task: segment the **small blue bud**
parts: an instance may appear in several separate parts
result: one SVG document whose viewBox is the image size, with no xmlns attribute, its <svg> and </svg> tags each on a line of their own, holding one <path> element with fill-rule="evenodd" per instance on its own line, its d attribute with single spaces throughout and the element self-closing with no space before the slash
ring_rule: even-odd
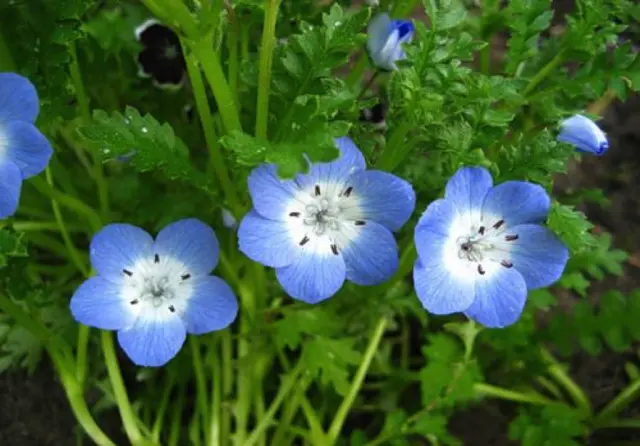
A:
<svg viewBox="0 0 640 446">
<path fill-rule="evenodd" d="M 367 49 L 370 57 L 374 65 L 379 68 L 388 71 L 397 70 L 396 62 L 405 58 L 405 53 L 402 48 L 402 44 L 410 42 L 414 34 L 414 26 L 412 21 L 402 20 L 391 20 L 387 13 L 381 13 L 372 19 L 368 26 L 368 34 Z"/>
<path fill-rule="evenodd" d="M 222 212 L 221 210 L 222 216 L 223 224 L 226 228 L 231 229 L 235 229 L 237 225 L 237 221 L 229 210 L 225 208 L 222 208 Z"/>
<path fill-rule="evenodd" d="M 558 141 L 568 143 L 574 145 L 578 151 L 588 153 L 594 154 L 599 156 L 603 154 L 608 150 L 609 146 L 605 133 L 590 119 L 582 115 L 578 114 L 571 117 L 565 120 L 560 124 L 561 130 L 557 138 Z"/>
</svg>

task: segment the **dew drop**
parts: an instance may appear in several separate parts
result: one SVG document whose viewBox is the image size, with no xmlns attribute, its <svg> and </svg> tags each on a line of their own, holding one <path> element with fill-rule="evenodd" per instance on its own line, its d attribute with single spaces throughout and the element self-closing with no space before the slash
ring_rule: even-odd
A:
<svg viewBox="0 0 640 446">
<path fill-rule="evenodd" d="M 141 130 L 143 133 L 148 133 L 148 129 L 146 127 L 142 127 Z"/>
</svg>

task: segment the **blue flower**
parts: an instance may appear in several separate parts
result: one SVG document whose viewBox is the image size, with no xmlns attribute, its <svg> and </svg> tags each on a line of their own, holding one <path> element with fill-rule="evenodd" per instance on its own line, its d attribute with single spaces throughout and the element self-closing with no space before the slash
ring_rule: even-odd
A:
<svg viewBox="0 0 640 446">
<path fill-rule="evenodd" d="M 106 330 L 116 330 L 121 347 L 134 363 L 143 366 L 161 366 L 178 354 L 188 334 L 201 334 L 225 328 L 235 320 L 238 310 L 238 303 L 232 290 L 226 282 L 217 277 L 209 275 L 218 262 L 219 245 L 213 229 L 196 219 L 186 219 L 171 224 L 161 230 L 155 240 L 144 230 L 128 224 L 110 224 L 94 236 L 90 248 L 90 258 L 97 275 L 84 282 L 75 292 L 70 305 L 73 316 L 79 323 Z"/>
<path fill-rule="evenodd" d="M 374 65 L 381 69 L 389 71 L 398 69 L 395 62 L 405 58 L 405 54 L 402 48 L 402 44 L 412 41 L 414 33 L 414 26 L 412 21 L 402 20 L 391 20 L 387 13 L 381 13 L 372 19 L 368 26 L 368 36 L 367 47 L 368 53 Z"/>
<path fill-rule="evenodd" d="M 366 169 L 364 157 L 352 141 L 346 137 L 335 141 L 342 154 L 333 162 L 312 164 L 308 174 L 302 174 L 291 180 L 279 180 L 275 166 L 263 165 L 253 170 L 249 177 L 249 188 L 254 208 L 243 219 L 239 228 L 239 248 L 250 258 L 267 266 L 275 268 L 278 281 L 291 297 L 310 303 L 317 303 L 334 295 L 347 279 L 359 285 L 372 285 L 382 283 L 391 277 L 398 265 L 397 246 L 392 232 L 400 229 L 412 214 L 415 204 L 415 193 L 409 183 L 387 172 Z"/>
<path fill-rule="evenodd" d="M 575 145 L 578 151 L 599 155 L 603 154 L 608 150 L 609 146 L 605 133 L 590 119 L 582 115 L 577 114 L 565 120 L 561 124 L 561 131 L 557 138 L 558 141 Z"/>
<path fill-rule="evenodd" d="M 35 88 L 29 80 L 17 74 L 11 73 L 0 73 L 0 218 L 5 218 L 14 214 L 18 206 L 20 196 L 22 181 L 40 173 L 45 169 L 53 152 L 50 144 L 34 125 L 39 109 L 38 97 Z"/>
<path fill-rule="evenodd" d="M 541 226 L 550 209 L 550 198 L 541 186 L 525 182 L 509 181 L 494 187 L 491 175 L 485 168 L 467 167 L 459 170 L 448 182 L 444 198 L 431 203 L 422 216 L 415 230 L 415 240 L 418 256 L 414 269 L 414 284 L 417 294 L 426 310 L 436 314 L 463 312 L 470 318 L 488 327 L 505 327 L 517 321 L 524 307 L 528 290 L 548 286 L 560 278 L 569 256 L 567 249 L 551 231 Z"/>
</svg>

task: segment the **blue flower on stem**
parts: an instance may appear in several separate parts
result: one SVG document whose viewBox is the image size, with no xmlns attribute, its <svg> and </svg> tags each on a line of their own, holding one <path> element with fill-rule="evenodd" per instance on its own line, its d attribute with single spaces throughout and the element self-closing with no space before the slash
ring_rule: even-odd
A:
<svg viewBox="0 0 640 446">
<path fill-rule="evenodd" d="M 201 334 L 225 328 L 233 322 L 238 312 L 238 304 L 232 289 L 220 278 L 209 275 L 218 262 L 219 246 L 214 230 L 197 219 L 186 219 L 171 224 L 161 230 L 155 240 L 144 230 L 128 224 L 110 224 L 94 236 L 90 248 L 90 258 L 97 275 L 84 282 L 75 292 L 70 305 L 73 316 L 79 323 L 105 330 L 117 330 L 120 345 L 133 362 L 141 366 L 161 366 L 178 354 L 188 334 Z"/>
<path fill-rule="evenodd" d="M 574 145 L 578 151 L 598 155 L 602 155 L 608 150 L 609 146 L 605 133 L 590 119 L 582 115 L 577 114 L 565 120 L 561 124 L 561 131 L 557 138 L 558 141 L 568 143 Z"/>
<path fill-rule="evenodd" d="M 392 20 L 387 13 L 381 13 L 372 19 L 368 26 L 368 36 L 367 47 L 368 53 L 374 65 L 383 70 L 390 71 L 398 69 L 395 62 L 405 58 L 405 53 L 401 45 L 411 41 L 415 31 L 412 21 L 404 20 Z"/>
<path fill-rule="evenodd" d="M 0 73 L 0 218 L 5 218 L 14 214 L 18 206 L 22 184 L 23 180 L 39 174 L 46 168 L 53 152 L 51 145 L 34 125 L 39 109 L 38 97 L 35 88 L 29 80 L 15 73 Z"/>
<path fill-rule="evenodd" d="M 470 318 L 488 327 L 503 327 L 517 322 L 523 310 L 528 290 L 548 286 L 560 278 L 569 256 L 567 249 L 551 231 L 541 226 L 550 209 L 550 198 L 541 186 L 521 181 L 509 181 L 494 187 L 491 175 L 485 168 L 467 167 L 459 170 L 448 182 L 444 198 L 431 203 L 422 216 L 415 230 L 415 240 L 418 256 L 414 269 L 414 284 L 417 294 L 426 310 L 436 314 L 463 312 Z"/>
<path fill-rule="evenodd" d="M 364 157 L 352 141 L 345 137 L 335 141 L 342 155 L 333 162 L 312 164 L 308 174 L 302 174 L 291 180 L 279 180 L 274 165 L 263 165 L 253 170 L 248 181 L 254 209 L 245 216 L 239 227 L 239 248 L 250 258 L 267 266 L 275 268 L 277 279 L 290 296 L 309 303 L 317 303 L 334 295 L 347 279 L 359 285 L 372 285 L 382 283 L 391 277 L 398 265 L 398 251 L 392 231 L 400 229 L 411 215 L 415 206 L 415 193 L 409 183 L 387 172 L 367 170 Z"/>
</svg>

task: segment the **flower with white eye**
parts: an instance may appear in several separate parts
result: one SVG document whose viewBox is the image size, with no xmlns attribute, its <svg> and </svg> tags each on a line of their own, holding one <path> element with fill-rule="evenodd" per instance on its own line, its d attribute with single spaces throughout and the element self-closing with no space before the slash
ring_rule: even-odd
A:
<svg viewBox="0 0 640 446">
<path fill-rule="evenodd" d="M 142 366 L 161 366 L 173 358 L 181 348 L 188 334 L 201 334 L 225 328 L 235 320 L 238 310 L 238 304 L 234 293 L 225 281 L 210 274 L 218 262 L 219 245 L 213 229 L 196 219 L 184 219 L 169 225 L 159 232 L 155 240 L 144 230 L 128 224 L 110 224 L 94 236 L 90 248 L 91 264 L 98 274 L 84 282 L 76 291 L 71 300 L 70 306 L 73 317 L 82 324 L 106 330 L 116 330 L 121 347 L 133 362 Z"/>
<path fill-rule="evenodd" d="M 152 78 L 155 86 L 162 89 L 171 90 L 177 90 L 181 88 L 186 78 L 186 64 L 179 38 L 173 30 L 154 19 L 149 19 L 135 29 L 136 38 L 144 47 L 137 57 L 140 77 Z"/>
<path fill-rule="evenodd" d="M 391 71 L 397 69 L 396 62 L 406 57 L 402 45 L 411 41 L 413 37 L 415 29 L 412 21 L 404 20 L 392 20 L 387 13 L 380 13 L 370 21 L 367 32 L 368 34 L 367 47 L 368 53 L 374 65 L 382 70 Z"/>
<path fill-rule="evenodd" d="M 36 90 L 32 83 L 24 77 L 14 73 L 0 73 L 0 218 L 5 218 L 14 214 L 18 206 L 20 197 L 22 181 L 39 174 L 45 169 L 53 153 L 51 145 L 34 125 L 37 116 L 39 112 L 39 103 Z"/>
<path fill-rule="evenodd" d="M 516 322 L 523 310 L 528 290 L 549 286 L 561 277 L 569 256 L 567 248 L 551 231 L 541 226 L 550 209 L 550 198 L 541 186 L 521 181 L 509 181 L 494 187 L 490 173 L 485 168 L 469 167 L 460 169 L 447 183 L 445 197 L 430 204 L 422 216 L 415 230 L 415 241 L 418 257 L 414 270 L 414 284 L 417 294 L 425 309 L 435 314 L 447 314 L 463 312 L 470 318 L 488 327 L 504 327 Z"/>
<path fill-rule="evenodd" d="M 372 170 L 367 171 L 363 155 L 349 138 L 345 137 L 335 141 L 342 154 L 334 162 L 311 164 L 308 174 L 301 174 L 290 180 L 280 180 L 273 165 L 263 165 L 253 170 L 249 177 L 249 188 L 254 208 L 242 220 L 238 233 L 240 250 L 253 260 L 276 269 L 277 279 L 288 294 L 294 298 L 310 303 L 316 303 L 332 296 L 340 289 L 346 279 L 360 285 L 372 285 L 382 283 L 390 278 L 398 266 L 398 251 L 392 231 L 398 231 L 409 218 L 415 206 L 415 193 L 409 183 L 387 172 Z"/>
<path fill-rule="evenodd" d="M 590 119 L 582 115 L 577 114 L 565 120 L 561 124 L 561 131 L 557 138 L 558 141 L 568 143 L 574 145 L 578 151 L 598 155 L 602 155 L 609 149 L 609 144 L 605 133 Z"/>
</svg>

